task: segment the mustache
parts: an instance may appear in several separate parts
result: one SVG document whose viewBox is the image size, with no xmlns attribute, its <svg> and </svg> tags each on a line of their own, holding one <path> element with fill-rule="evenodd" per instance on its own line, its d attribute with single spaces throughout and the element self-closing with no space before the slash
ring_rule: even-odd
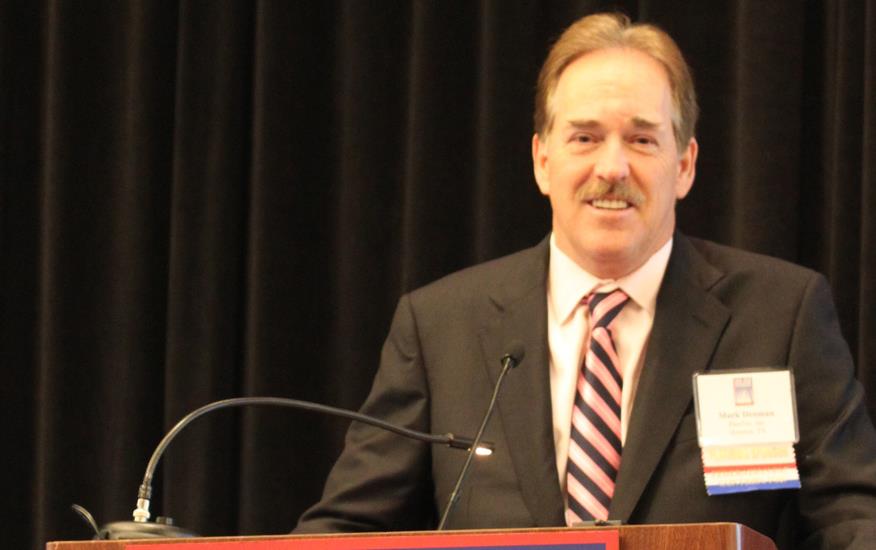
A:
<svg viewBox="0 0 876 550">
<path fill-rule="evenodd" d="M 574 198 L 580 202 L 588 202 L 593 200 L 602 199 L 622 200 L 629 203 L 634 206 L 641 206 L 645 201 L 645 196 L 639 189 L 631 185 L 624 180 L 619 180 L 611 182 L 599 179 L 595 179 L 585 183 L 575 191 Z"/>
</svg>

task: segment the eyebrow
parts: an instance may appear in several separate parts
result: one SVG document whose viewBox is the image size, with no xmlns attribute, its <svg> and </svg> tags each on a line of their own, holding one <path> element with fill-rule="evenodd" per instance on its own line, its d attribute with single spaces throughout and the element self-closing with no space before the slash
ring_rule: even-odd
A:
<svg viewBox="0 0 876 550">
<path fill-rule="evenodd" d="M 635 127 L 641 129 L 655 130 L 660 128 L 661 124 L 649 120 L 642 117 L 637 116 L 632 118 L 632 122 Z"/>
<path fill-rule="evenodd" d="M 634 127 L 638 129 L 652 130 L 656 130 L 660 128 L 661 124 L 640 116 L 634 116 L 631 120 Z M 599 121 L 592 119 L 585 119 L 581 120 L 572 120 L 568 121 L 569 125 L 577 129 L 588 129 L 601 127 L 602 125 Z"/>
<path fill-rule="evenodd" d="M 600 127 L 602 125 L 595 120 L 588 119 L 586 120 L 572 120 L 568 121 L 569 125 L 577 129 L 584 129 Z"/>
</svg>

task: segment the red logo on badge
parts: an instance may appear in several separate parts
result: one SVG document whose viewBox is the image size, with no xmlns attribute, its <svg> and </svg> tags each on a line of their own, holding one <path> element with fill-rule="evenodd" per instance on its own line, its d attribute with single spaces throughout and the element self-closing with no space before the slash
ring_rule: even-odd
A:
<svg viewBox="0 0 876 550">
<path fill-rule="evenodd" d="M 740 377 L 733 380 L 735 403 L 738 406 L 754 405 L 753 394 L 753 382 L 751 377 Z"/>
</svg>

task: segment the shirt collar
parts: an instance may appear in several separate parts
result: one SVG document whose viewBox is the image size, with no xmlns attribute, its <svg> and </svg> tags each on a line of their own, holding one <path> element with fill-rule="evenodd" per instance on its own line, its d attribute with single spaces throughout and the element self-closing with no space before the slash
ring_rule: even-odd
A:
<svg viewBox="0 0 876 550">
<path fill-rule="evenodd" d="M 630 274 L 617 279 L 600 279 L 583 269 L 556 246 L 555 237 L 552 233 L 550 241 L 549 280 L 548 298 L 558 320 L 563 324 L 568 321 L 582 299 L 595 290 L 608 290 L 619 287 L 640 307 L 653 318 L 656 308 L 656 299 L 668 262 L 673 242 L 672 237 L 641 266 Z"/>
</svg>

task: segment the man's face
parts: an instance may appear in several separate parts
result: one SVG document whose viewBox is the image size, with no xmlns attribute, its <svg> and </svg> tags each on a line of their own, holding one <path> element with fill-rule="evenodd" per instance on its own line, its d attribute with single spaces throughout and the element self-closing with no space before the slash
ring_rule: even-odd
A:
<svg viewBox="0 0 876 550">
<path fill-rule="evenodd" d="M 553 115 L 553 124 L 543 141 L 535 134 L 532 148 L 535 176 L 541 192 L 549 197 L 553 213 L 553 230 L 558 247 L 586 270 L 601 278 L 618 278 L 637 269 L 670 238 L 675 226 L 675 202 L 687 195 L 693 182 L 697 149 L 697 142 L 692 138 L 683 151 L 678 150 L 672 125 L 673 106 L 668 78 L 661 64 L 646 54 L 632 49 L 608 49 L 589 53 L 569 65 L 560 76 L 549 110 Z"/>
</svg>

